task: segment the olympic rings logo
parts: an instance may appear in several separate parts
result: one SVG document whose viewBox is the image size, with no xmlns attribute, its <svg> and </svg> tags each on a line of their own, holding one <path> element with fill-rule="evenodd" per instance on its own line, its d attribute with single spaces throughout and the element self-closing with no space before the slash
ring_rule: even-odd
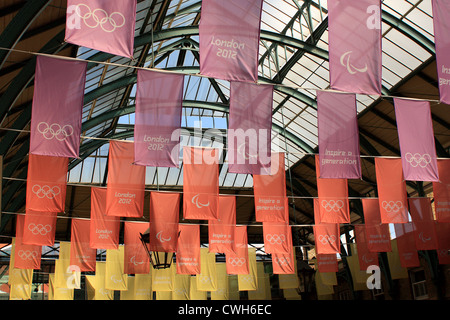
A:
<svg viewBox="0 0 450 320">
<path fill-rule="evenodd" d="M 242 258 L 228 258 L 228 262 L 233 266 L 239 266 L 237 267 L 244 265 L 244 264 L 246 261 L 246 259 Z"/>
<path fill-rule="evenodd" d="M 337 212 L 344 207 L 344 202 L 341 200 L 333 201 L 335 200 L 325 201 L 327 200 L 322 200 L 321 204 L 324 209 L 328 212 L 335 211 L 333 212 Z"/>
<path fill-rule="evenodd" d="M 28 226 L 28 230 L 32 232 L 35 235 L 39 235 L 37 234 L 44 235 L 45 235 L 49 233 L 52 229 L 52 227 L 51 226 L 47 224 L 47 225 L 30 223 Z"/>
<path fill-rule="evenodd" d="M 199 278 L 198 278 L 200 282 L 200 283 L 205 284 L 212 283 L 212 278 L 211 280 L 210 276 L 199 276 Z"/>
<path fill-rule="evenodd" d="M 290 264 L 290 258 L 286 257 L 277 257 L 276 256 L 275 261 L 279 266 L 286 266 Z"/>
<path fill-rule="evenodd" d="M 109 15 L 105 10 L 99 8 L 92 10 L 88 5 L 84 4 L 78 4 L 75 8 L 75 13 L 84 23 L 88 27 L 92 29 L 99 27 L 104 31 L 109 33 L 113 32 L 118 28 L 120 28 L 124 26 L 126 22 L 125 16 L 119 12 L 113 12 Z M 83 11 L 86 11 L 82 14 L 82 8 L 86 8 Z"/>
<path fill-rule="evenodd" d="M 282 244 L 285 240 L 285 235 L 283 234 L 280 235 L 276 234 L 267 234 L 265 238 L 271 244 Z"/>
<path fill-rule="evenodd" d="M 36 184 L 32 187 L 32 191 L 37 197 L 42 199 L 43 198 L 53 199 L 58 195 L 61 193 L 60 188 L 57 186 L 53 186 L 55 187 L 51 188 L 47 185 L 41 186 L 37 184 Z"/>
<path fill-rule="evenodd" d="M 42 134 L 45 139 L 49 140 L 56 139 L 59 141 L 63 141 L 68 137 L 73 135 L 74 131 L 73 127 L 70 125 L 64 125 L 62 128 L 60 124 L 54 123 L 50 125 L 48 123 L 44 122 L 40 122 L 37 126 L 37 128 L 38 132 Z"/>
<path fill-rule="evenodd" d="M 408 153 L 405 154 L 405 159 L 413 168 L 420 166 L 421 168 L 425 168 L 427 165 L 431 163 L 431 156 L 428 154 L 424 154 L 422 155 L 418 153 L 413 154 L 408 152 Z"/>
<path fill-rule="evenodd" d="M 38 256 L 38 252 L 36 251 L 24 250 L 20 250 L 18 253 L 19 258 L 21 258 L 23 260 L 32 260 L 37 258 Z"/>
<path fill-rule="evenodd" d="M 382 203 L 382 207 L 386 212 L 391 213 L 398 213 L 403 207 L 403 205 L 401 201 L 383 201 Z"/>
<path fill-rule="evenodd" d="M 332 235 L 331 236 L 325 235 L 320 235 L 318 239 L 319 239 L 319 243 L 320 242 L 325 245 L 325 244 L 330 243 L 334 244 L 336 240 L 336 236 Z"/>
</svg>

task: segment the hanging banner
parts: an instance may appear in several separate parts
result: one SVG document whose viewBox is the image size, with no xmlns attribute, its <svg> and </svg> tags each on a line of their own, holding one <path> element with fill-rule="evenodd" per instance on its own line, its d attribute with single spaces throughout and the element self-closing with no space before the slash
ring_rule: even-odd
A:
<svg viewBox="0 0 450 320">
<path fill-rule="evenodd" d="M 299 288 L 300 284 L 298 275 L 297 270 L 297 261 L 295 258 L 293 262 L 294 264 L 294 273 L 290 274 L 279 274 L 278 276 L 279 284 L 279 288 L 282 289 L 294 289 Z"/>
<path fill-rule="evenodd" d="M 172 295 L 171 299 L 174 300 L 190 300 L 190 291 L 191 275 L 183 274 L 175 274 L 174 279 L 174 290 L 172 291 Z"/>
<path fill-rule="evenodd" d="M 433 126 L 429 101 L 417 101 L 395 98 L 394 101 L 396 121 L 398 130 L 399 142 L 401 151 L 404 176 L 406 180 L 415 181 L 439 181 L 435 143 Z"/>
<path fill-rule="evenodd" d="M 287 253 L 272 253 L 272 259 L 273 273 L 276 274 L 294 274 L 295 272 L 295 267 L 294 260 L 295 262 L 294 252 L 294 248 L 292 247 L 292 243 L 291 241 L 290 251 Z"/>
<path fill-rule="evenodd" d="M 10 287 L 9 300 L 31 300 L 32 288 L 34 287 L 30 284 L 12 284 Z"/>
<path fill-rule="evenodd" d="M 382 65 L 382 54 L 381 41 L 382 37 L 381 28 L 381 0 L 362 0 L 356 2 L 352 0 L 340 0 L 338 1 L 331 1 L 328 5 L 328 22 L 329 28 L 328 37 L 329 41 L 330 85 L 333 89 L 360 94 L 377 95 L 381 95 Z"/>
<path fill-rule="evenodd" d="M 176 272 L 177 266 L 172 263 L 170 267 L 169 268 L 161 269 L 153 269 L 152 272 L 152 290 L 158 292 L 162 292 L 173 291 L 174 289 L 174 279 Z"/>
<path fill-rule="evenodd" d="M 447 53 L 450 48 L 450 38 L 448 32 L 450 26 L 449 21 L 450 4 L 444 0 L 432 0 L 432 8 L 435 44 L 436 56 L 437 74 L 438 76 L 440 101 L 446 104 L 450 104 L 450 58 Z"/>
<path fill-rule="evenodd" d="M 133 276 L 128 276 L 127 279 L 127 290 L 124 290 L 120 291 L 120 300 L 135 300 L 135 277 Z"/>
<path fill-rule="evenodd" d="M 336 254 L 318 254 L 316 255 L 317 261 L 318 271 L 322 273 L 337 272 L 338 272 L 338 265 L 337 258 Z"/>
<path fill-rule="evenodd" d="M 437 252 L 439 261 L 439 264 L 450 264 L 450 223 L 446 223 L 438 222 L 436 224 L 436 231 L 438 242 L 438 248 Z"/>
<path fill-rule="evenodd" d="M 417 250 L 434 250 L 438 249 L 438 244 L 435 221 L 433 215 L 431 204 L 431 198 L 408 198 L 410 212 L 414 229 L 414 237 Z"/>
<path fill-rule="evenodd" d="M 48 300 L 73 300 L 74 298 L 74 289 L 72 288 L 64 288 L 56 287 L 55 284 L 55 274 L 49 274 L 49 283 Z"/>
<path fill-rule="evenodd" d="M 176 265 L 178 274 L 198 274 L 201 272 L 200 259 L 200 230 L 199 225 L 195 225 L 180 225 L 179 228 L 180 233 L 179 237 L 177 250 L 176 255 Z"/>
<path fill-rule="evenodd" d="M 143 212 L 145 189 L 145 166 L 134 165 L 134 142 L 113 141 L 113 139 L 110 143 L 108 162 L 108 177 L 106 203 L 106 215 L 110 216 L 131 217 L 143 217 Z"/>
<path fill-rule="evenodd" d="M 314 236 L 315 240 L 316 252 L 319 254 L 331 254 L 340 253 L 340 237 L 339 224 L 325 224 L 315 224 L 313 227 Z"/>
<path fill-rule="evenodd" d="M 140 233 L 144 233 L 148 228 L 148 223 L 138 222 L 133 222 L 126 221 L 124 224 L 124 274 L 148 274 L 150 271 L 150 263 L 149 258 L 146 251 L 141 242 L 140 237 Z"/>
<path fill-rule="evenodd" d="M 30 154 L 72 158 L 79 158 L 79 153 L 83 102 L 84 98 L 87 64 L 86 62 L 76 61 L 71 61 L 43 56 L 38 56 L 36 62 L 35 80 L 32 107 L 30 131 Z M 59 112 L 54 112 L 56 108 Z"/>
<path fill-rule="evenodd" d="M 258 69 L 260 30 L 262 7 L 262 0 L 230 0 L 225 2 L 220 0 L 211 0 L 201 4 L 201 18 L 199 26 L 200 50 L 200 73 L 209 77 L 232 81 L 242 81 L 257 82 L 258 76 Z"/>
<path fill-rule="evenodd" d="M 150 196 L 150 250 L 158 252 L 176 252 L 177 248 L 178 236 L 179 229 L 178 227 L 180 211 L 180 193 L 155 192 L 151 191 Z"/>
<path fill-rule="evenodd" d="M 257 262 L 257 278 L 258 288 L 255 290 L 248 291 L 248 300 L 271 300 L 271 296 L 270 281 L 269 274 L 266 274 L 264 270 L 264 266 L 263 262 Z"/>
<path fill-rule="evenodd" d="M 362 202 L 365 225 L 366 241 L 369 252 L 391 252 L 391 242 L 390 235 L 389 224 L 382 224 L 381 221 L 380 209 L 379 204 L 379 200 L 375 198 L 371 199 L 362 198 L 361 200 Z"/>
<path fill-rule="evenodd" d="M 230 103 L 229 122 L 227 134 L 228 152 L 228 171 L 234 173 L 265 175 L 270 174 L 271 160 L 271 141 L 272 119 L 273 89 L 273 85 L 259 85 L 241 82 L 231 82 L 230 87 Z"/>
<path fill-rule="evenodd" d="M 151 273 L 145 274 L 136 274 L 135 277 L 135 300 L 152 300 L 153 296 L 152 285 L 152 271 L 149 272 Z"/>
<path fill-rule="evenodd" d="M 90 220 L 80 219 L 72 219 L 71 232 L 71 246 L 70 261 L 70 265 L 78 267 L 81 272 L 95 271 L 96 259 L 96 254 L 97 250 L 90 247 Z"/>
<path fill-rule="evenodd" d="M 320 272 L 316 271 L 315 274 L 314 280 L 318 298 L 318 300 L 322 299 L 319 297 L 324 296 L 331 295 L 334 293 L 334 289 L 333 285 L 329 285 L 324 283 L 323 279 L 324 274 Z"/>
<path fill-rule="evenodd" d="M 229 300 L 230 297 L 229 292 L 229 282 L 227 273 L 226 268 L 226 264 L 222 263 L 217 263 L 216 265 L 217 283 L 217 290 L 211 292 L 211 300 Z"/>
<path fill-rule="evenodd" d="M 235 252 L 236 248 L 235 241 L 236 217 L 236 196 L 219 196 L 219 211 L 217 220 L 209 220 L 208 223 L 209 249 L 210 252 L 221 253 Z"/>
<path fill-rule="evenodd" d="M 434 204 L 436 215 L 436 220 L 440 222 L 450 222 L 450 159 L 437 160 L 440 182 L 433 182 Z"/>
<path fill-rule="evenodd" d="M 129 58 L 133 57 L 137 0 L 125 0 L 120 2 L 99 0 L 68 0 L 67 4 L 67 8 L 65 41 L 77 45 L 112 54 Z"/>
<path fill-rule="evenodd" d="M 247 248 L 248 254 L 248 268 L 249 270 L 248 274 L 238 274 L 238 285 L 239 291 L 246 291 L 257 290 L 258 288 L 258 284 L 256 256 L 256 249 L 254 248 Z"/>
<path fill-rule="evenodd" d="M 354 254 L 351 256 L 347 256 L 346 259 L 352 278 L 353 286 L 353 290 L 356 291 L 367 290 L 367 280 L 370 275 L 365 271 L 367 270 L 363 270 L 359 264 L 360 258 L 359 260 L 358 254 Z"/>
<path fill-rule="evenodd" d="M 235 232 L 235 237 L 236 249 L 235 253 L 231 252 L 226 252 L 226 264 L 227 274 L 249 274 L 248 255 L 248 243 L 247 226 L 237 226 Z"/>
<path fill-rule="evenodd" d="M 402 266 L 400 262 L 400 257 L 397 244 L 397 239 L 392 239 L 391 242 L 392 251 L 387 253 L 388 262 L 389 268 L 390 273 L 393 280 L 400 279 L 405 279 L 409 278 L 409 274 L 407 269 L 403 267 Z"/>
<path fill-rule="evenodd" d="M 23 244 L 23 232 L 25 225 L 25 215 L 16 215 L 16 236 L 15 240 L 14 261 L 14 268 L 21 269 L 40 269 L 41 261 L 42 247 L 35 245 L 27 245 Z"/>
<path fill-rule="evenodd" d="M 119 245 L 119 249 L 106 249 L 106 260 L 105 283 L 105 289 L 112 290 L 127 291 L 127 281 L 128 275 L 124 273 L 124 263 L 125 254 L 124 245 Z"/>
<path fill-rule="evenodd" d="M 178 167 L 180 151 L 180 146 L 179 148 L 181 123 L 184 80 L 184 75 L 178 74 L 171 74 L 138 69 L 137 76 L 136 109 L 134 139 L 134 160 L 137 165 L 157 167 Z"/>
<path fill-rule="evenodd" d="M 287 204 L 286 191 L 285 158 L 283 153 L 271 153 L 271 175 L 253 175 L 253 183 L 256 221 L 261 222 L 288 222 L 289 217 L 289 213 Z"/>
<path fill-rule="evenodd" d="M 357 117 L 356 95 L 323 91 L 317 91 L 317 108 L 318 126 L 320 178 L 345 179 L 360 179 L 361 175 L 359 133 Z"/>
<path fill-rule="evenodd" d="M 190 300 L 207 300 L 207 292 L 205 291 L 201 291 L 197 289 L 197 281 L 196 276 L 192 276 L 191 278 L 190 276 L 189 294 Z"/>
<path fill-rule="evenodd" d="M 8 285 L 22 285 L 27 284 L 31 285 L 33 278 L 34 269 L 19 269 L 15 267 L 16 247 L 16 239 L 12 237 L 11 246 L 10 259 L 9 266 Z"/>
<path fill-rule="evenodd" d="M 214 252 L 209 252 L 209 248 L 200 248 L 200 259 L 201 270 L 200 274 L 196 274 L 197 284 L 197 290 L 202 291 L 208 291 L 212 292 L 217 290 L 218 286 L 216 263 L 216 258 Z"/>
<path fill-rule="evenodd" d="M 416 249 L 414 238 L 414 227 L 412 223 L 407 223 L 403 224 L 394 224 L 396 236 L 398 250 L 401 266 L 405 268 L 414 267 L 419 267 L 420 265 L 417 248 Z"/>
<path fill-rule="evenodd" d="M 408 223 L 407 195 L 406 188 L 406 182 L 403 176 L 402 169 L 402 160 L 393 158 L 375 158 L 375 165 L 380 212 L 382 223 Z"/>
<path fill-rule="evenodd" d="M 68 158 L 37 155 L 30 154 L 29 156 L 27 180 L 26 199 L 26 210 L 31 210 L 43 212 L 65 212 L 66 187 L 68 167 Z"/>
<path fill-rule="evenodd" d="M 90 247 L 97 249 L 117 249 L 118 247 L 120 226 L 120 221 L 118 217 L 105 216 L 106 208 L 106 199 L 107 189 L 103 188 L 97 188 L 91 187 L 91 211 L 90 234 Z"/>
<path fill-rule="evenodd" d="M 72 266 L 70 263 L 71 243 L 69 242 L 61 241 L 59 248 L 59 256 L 57 260 L 55 260 L 55 287 L 59 288 L 80 289 L 81 283 L 81 274 L 80 270 L 76 267 Z"/>
<path fill-rule="evenodd" d="M 360 270 L 366 271 L 370 265 L 374 265 L 379 266 L 378 256 L 378 252 L 371 252 L 368 247 L 366 238 L 366 234 L 365 225 L 355 225 L 355 229 L 354 231 L 356 239 L 356 244 L 358 255 Z"/>
<path fill-rule="evenodd" d="M 287 224 L 283 223 L 269 222 L 263 222 L 263 232 L 265 252 L 268 253 L 290 254 L 292 245 L 292 231 L 291 227 Z"/>
<path fill-rule="evenodd" d="M 183 150 L 183 210 L 185 219 L 213 220 L 217 220 L 218 216 L 219 173 L 218 159 L 220 150 L 212 148 L 184 147 Z"/>
<path fill-rule="evenodd" d="M 319 269 L 318 264 L 318 260 L 314 261 L 315 270 L 319 271 L 321 275 L 320 274 L 322 282 L 326 285 L 337 285 L 337 279 L 336 272 L 321 272 Z"/>
<path fill-rule="evenodd" d="M 88 294 L 89 300 L 114 300 L 114 291 L 105 288 L 106 276 L 106 261 L 96 261 L 96 268 L 95 276 L 86 275 Z M 88 293 L 91 292 L 91 295 Z"/>
<path fill-rule="evenodd" d="M 55 233 L 57 217 L 57 212 L 41 212 L 30 210 L 26 210 L 24 222 L 24 226 L 22 243 L 30 245 L 49 246 L 53 246 L 55 241 Z"/>
<path fill-rule="evenodd" d="M 347 179 L 326 179 L 320 178 L 320 162 L 319 157 L 317 154 L 315 157 L 317 186 L 319 203 L 320 222 L 325 223 L 350 223 L 350 217 L 348 195 L 348 190 Z"/>
</svg>

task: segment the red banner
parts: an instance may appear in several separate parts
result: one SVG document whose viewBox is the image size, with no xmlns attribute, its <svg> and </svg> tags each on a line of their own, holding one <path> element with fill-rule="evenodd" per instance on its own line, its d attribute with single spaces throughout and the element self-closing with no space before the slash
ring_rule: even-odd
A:
<svg viewBox="0 0 450 320">
<path fill-rule="evenodd" d="M 57 213 L 47 212 L 40 212 L 31 210 L 27 210 L 25 215 L 24 224 L 23 236 L 22 243 L 29 245 L 50 246 L 54 246 L 55 237 L 55 233 L 57 218 Z"/>
<path fill-rule="evenodd" d="M 438 250 L 437 250 L 439 262 L 441 264 L 450 264 L 450 223 L 446 223 L 438 222 L 436 224 L 436 230 L 438 242 Z"/>
<path fill-rule="evenodd" d="M 407 223 L 408 221 L 407 194 L 406 189 L 406 182 L 403 176 L 402 165 L 402 160 L 393 158 L 375 158 L 375 167 L 376 171 L 377 187 L 379 198 L 381 221 L 383 223 Z"/>
<path fill-rule="evenodd" d="M 378 199 L 362 199 L 363 210 L 365 222 L 366 241 L 369 252 L 392 252 L 391 243 L 389 225 L 381 223 L 381 218 L 380 214 L 379 201 Z"/>
<path fill-rule="evenodd" d="M 318 195 L 320 206 L 319 205 L 320 221 L 323 223 L 350 223 L 347 179 L 330 179 L 320 178 L 320 163 L 319 156 L 315 155 L 316 174 Z"/>
<path fill-rule="evenodd" d="M 27 181 L 26 202 L 26 210 L 31 210 L 43 212 L 65 212 L 66 187 L 69 158 L 37 155 L 30 154 L 29 157 Z"/>
<path fill-rule="evenodd" d="M 179 227 L 178 227 L 180 211 L 180 193 L 151 192 L 150 197 L 150 250 L 158 252 L 177 252 L 177 247 Z"/>
<path fill-rule="evenodd" d="M 144 233 L 148 228 L 148 223 L 138 222 L 130 222 L 126 221 L 124 224 L 124 274 L 148 274 L 150 271 L 150 263 L 149 258 L 146 251 L 141 242 L 140 237 L 140 233 Z"/>
<path fill-rule="evenodd" d="M 91 212 L 90 235 L 90 247 L 98 249 L 117 249 L 119 240 L 120 222 L 119 218 L 117 217 L 106 216 L 106 203 L 107 189 L 103 188 L 97 188 L 91 187 Z"/>
<path fill-rule="evenodd" d="M 366 229 L 365 225 L 355 225 L 355 231 L 356 243 L 358 255 L 360 270 L 366 271 L 370 265 L 374 265 L 379 266 L 378 256 L 378 252 L 371 252 L 368 247 L 366 237 Z"/>
<path fill-rule="evenodd" d="M 179 227 L 180 235 L 178 241 L 176 256 L 176 264 L 177 274 L 200 274 L 201 270 L 200 261 L 200 229 L 199 225 L 180 225 Z"/>
<path fill-rule="evenodd" d="M 293 274 L 296 272 L 295 267 L 294 247 L 292 247 L 292 242 L 288 253 L 272 253 L 272 261 L 273 273 L 276 274 Z"/>
<path fill-rule="evenodd" d="M 15 247 L 14 254 L 15 252 L 14 261 L 14 267 L 20 269 L 40 269 L 41 263 L 42 247 L 35 245 L 26 245 L 22 243 L 23 237 L 23 232 L 25 224 L 25 215 L 17 215 L 16 224 L 16 230 Z"/>
<path fill-rule="evenodd" d="M 335 254 L 316 254 L 318 268 L 319 272 L 323 273 L 334 272 L 338 272 L 338 266 L 337 255 Z"/>
<path fill-rule="evenodd" d="M 183 203 L 184 219 L 217 220 L 218 214 L 219 175 L 219 170 L 218 159 L 219 153 L 218 149 L 189 147 L 183 147 Z"/>
<path fill-rule="evenodd" d="M 322 223 L 320 215 L 320 203 L 318 198 L 314 198 L 313 202 L 314 204 L 314 216 L 315 226 L 314 224 L 313 229 L 315 240 L 315 246 L 317 254 L 333 254 L 340 253 L 340 233 L 339 224 L 335 223 Z"/>
<path fill-rule="evenodd" d="M 247 226 L 237 226 L 235 232 L 236 252 L 234 253 L 230 252 L 226 254 L 226 266 L 227 274 L 249 274 L 248 244 L 247 231 Z"/>
<path fill-rule="evenodd" d="M 73 265 L 79 267 L 81 272 L 95 271 L 96 263 L 96 254 L 97 250 L 90 247 L 90 227 L 91 221 L 83 219 L 72 219 L 71 233 L 70 260 L 70 265 Z"/>
<path fill-rule="evenodd" d="M 431 204 L 431 198 L 408 198 L 409 204 L 410 212 L 414 228 L 414 236 L 417 250 L 434 250 L 438 248 L 437 236 L 436 231 Z"/>
<path fill-rule="evenodd" d="M 263 222 L 263 231 L 265 252 L 268 253 L 290 254 L 292 247 L 292 232 L 291 227 L 287 224 L 283 223 L 269 222 Z"/>
<path fill-rule="evenodd" d="M 397 244 L 401 266 L 405 268 L 414 267 L 419 267 L 420 265 L 417 248 L 416 249 L 414 238 L 414 231 L 413 223 L 406 223 L 394 224 L 395 231 L 397 239 Z"/>
<path fill-rule="evenodd" d="M 283 153 L 271 153 L 271 175 L 253 175 L 253 183 L 256 221 L 261 222 L 288 222 L 288 211 L 286 193 L 285 159 L 285 158 Z"/>
<path fill-rule="evenodd" d="M 235 240 L 236 220 L 236 196 L 219 196 L 219 214 L 217 220 L 209 220 L 208 225 L 209 247 L 209 252 L 222 253 L 235 252 L 236 248 Z"/>
<path fill-rule="evenodd" d="M 435 209 L 436 215 L 436 220 L 440 222 L 450 222 L 450 159 L 443 159 L 441 160 L 437 160 L 438 169 L 439 177 L 440 182 L 433 182 L 434 202 Z"/>
</svg>

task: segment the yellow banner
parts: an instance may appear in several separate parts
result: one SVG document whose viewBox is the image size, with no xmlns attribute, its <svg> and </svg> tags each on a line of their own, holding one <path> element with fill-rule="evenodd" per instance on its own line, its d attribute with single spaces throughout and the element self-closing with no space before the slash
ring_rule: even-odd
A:
<svg viewBox="0 0 450 320">
<path fill-rule="evenodd" d="M 172 263 L 170 267 L 165 269 L 153 269 L 152 272 L 152 290 L 157 292 L 162 291 L 173 291 L 174 286 L 173 283 L 174 276 L 176 272 L 176 264 Z"/>
<path fill-rule="evenodd" d="M 366 284 L 367 279 L 370 275 L 365 272 L 360 270 L 359 261 L 357 253 L 352 249 L 352 256 L 348 256 L 346 257 L 350 270 L 352 277 L 353 283 L 353 287 L 354 291 L 368 290 L 367 283 Z"/>
<path fill-rule="evenodd" d="M 127 291 L 127 279 L 128 275 L 124 273 L 124 245 L 119 245 L 118 249 L 106 249 L 106 261 L 105 284 L 105 288 L 110 290 Z"/>
<path fill-rule="evenodd" d="M 398 240 L 395 239 L 391 240 L 391 245 L 392 251 L 387 253 L 388 262 L 391 275 L 391 277 L 393 280 L 397 279 L 401 279 L 408 278 L 408 273 L 407 268 L 402 267 L 401 264 L 397 245 L 397 241 Z"/>
<path fill-rule="evenodd" d="M 60 242 L 59 257 L 55 262 L 55 267 L 54 286 L 57 288 L 80 289 L 81 281 L 81 273 L 79 267 L 75 266 L 71 266 L 70 261 L 70 254 L 71 242 Z"/>
<path fill-rule="evenodd" d="M 13 284 L 10 286 L 10 290 L 9 299 L 12 300 L 29 300 L 31 299 L 32 285 L 30 284 Z"/>
<path fill-rule="evenodd" d="M 172 293 L 172 300 L 189 300 L 190 298 L 190 287 L 191 275 L 181 274 L 175 274 L 174 279 L 174 289 Z"/>
<path fill-rule="evenodd" d="M 87 275 L 86 278 L 88 286 L 88 300 L 114 300 L 114 291 L 106 289 L 105 284 L 106 262 L 102 261 L 98 261 L 96 264 L 96 271 L 95 276 L 91 275 Z"/>
<path fill-rule="evenodd" d="M 59 288 L 55 286 L 55 274 L 50 274 L 49 277 L 49 283 L 48 300 L 73 300 L 74 296 L 74 289 L 72 288 Z"/>
<path fill-rule="evenodd" d="M 12 242 L 10 259 L 9 270 L 9 275 L 8 284 L 13 285 L 27 285 L 25 284 L 31 285 L 33 276 L 33 269 L 19 269 L 14 267 L 15 247 L 15 238 L 12 238 Z"/>
<path fill-rule="evenodd" d="M 229 291 L 229 300 L 240 300 L 240 294 L 239 290 L 238 279 L 237 275 L 228 275 Z"/>
<path fill-rule="evenodd" d="M 258 289 L 254 290 L 248 292 L 248 299 L 251 300 L 270 300 L 271 298 L 270 281 L 269 275 L 265 273 L 264 269 L 264 265 L 262 262 L 258 262 L 257 265 L 257 277 Z"/>
<path fill-rule="evenodd" d="M 134 283 L 135 291 L 135 300 L 152 300 L 153 295 L 152 288 L 152 268 L 150 268 L 150 273 L 146 274 L 135 274 L 135 285 Z"/>
<path fill-rule="evenodd" d="M 216 261 L 215 252 L 209 252 L 209 248 L 201 248 L 200 251 L 201 257 L 200 261 L 201 265 L 201 270 L 200 274 L 196 275 L 197 283 L 197 290 L 202 291 L 217 291 L 217 280 Z"/>
<path fill-rule="evenodd" d="M 172 300 L 172 291 L 156 291 L 156 300 Z"/>
<path fill-rule="evenodd" d="M 211 292 L 211 300 L 229 300 L 229 282 L 228 275 L 226 271 L 226 264 L 224 263 L 217 263 L 216 265 L 217 281 L 217 290 Z"/>
<path fill-rule="evenodd" d="M 286 300 L 301 300 L 301 296 L 297 290 L 298 289 L 290 288 L 288 289 L 283 289 L 283 295 Z"/>
<path fill-rule="evenodd" d="M 279 281 L 279 288 L 282 289 L 295 289 L 299 287 L 299 281 L 297 273 L 297 261 L 298 260 L 294 259 L 294 270 L 295 270 L 294 274 L 280 274 L 278 275 Z"/>
<path fill-rule="evenodd" d="M 324 296 L 329 295 L 334 293 L 334 289 L 332 285 L 328 285 L 323 283 L 322 277 L 322 273 L 321 273 L 317 271 L 315 273 L 315 282 L 317 294 L 319 296 Z"/>
<path fill-rule="evenodd" d="M 322 279 L 323 284 L 334 286 L 332 285 L 337 285 L 337 279 L 336 272 L 320 272 L 321 276 L 321 281 Z M 314 261 L 315 267 L 315 271 L 316 269 L 318 273 L 318 263 L 316 258 Z"/>
<path fill-rule="evenodd" d="M 249 274 L 238 274 L 238 285 L 239 291 L 244 291 L 257 290 L 258 288 L 257 274 L 256 257 L 256 249 L 254 248 L 250 248 L 249 247 L 248 252 Z"/>
<path fill-rule="evenodd" d="M 133 276 L 128 276 L 127 279 L 127 290 L 124 290 L 120 291 L 120 300 L 135 300 L 135 277 Z"/>
<path fill-rule="evenodd" d="M 191 278 L 190 276 L 190 300 L 206 300 L 207 298 L 207 292 L 205 291 L 199 291 L 197 288 L 197 281 L 196 276 L 192 276 Z"/>
</svg>

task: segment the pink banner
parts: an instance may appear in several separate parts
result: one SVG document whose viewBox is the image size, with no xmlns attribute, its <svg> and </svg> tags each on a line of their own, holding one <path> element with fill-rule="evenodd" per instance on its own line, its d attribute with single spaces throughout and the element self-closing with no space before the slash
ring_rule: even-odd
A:
<svg viewBox="0 0 450 320">
<path fill-rule="evenodd" d="M 331 88 L 352 93 L 369 94 L 377 95 L 381 94 L 382 58 L 381 41 L 381 0 L 340 0 L 328 2 L 329 48 L 330 80 Z"/>
<path fill-rule="evenodd" d="M 202 2 L 201 14 L 201 18 L 199 27 L 200 69 L 201 74 L 216 78 L 232 81 L 247 81 L 256 82 L 258 75 L 259 43 L 260 37 L 260 29 L 263 0 L 209 0 Z"/>
<path fill-rule="evenodd" d="M 132 57 L 134 44 L 136 14 L 137 0 L 131 0 L 111 1 L 107 0 L 67 0 L 66 28 L 65 41 L 77 45 L 125 57 Z"/>
<path fill-rule="evenodd" d="M 135 163 L 139 165 L 158 167 L 178 167 L 180 152 L 180 137 L 183 91 L 184 75 L 172 74 L 143 70 L 138 70 L 137 77 L 136 108 L 134 140 L 135 150 Z"/>
<path fill-rule="evenodd" d="M 66 61 L 61 59 L 42 56 L 37 56 L 35 82 L 32 108 L 30 138 L 30 153 L 33 154 L 63 157 L 77 158 L 79 154 L 83 102 L 84 96 L 87 63 L 76 61 Z"/>
<path fill-rule="evenodd" d="M 443 159 L 437 161 L 438 168 L 440 181 L 438 182 L 433 182 L 434 204 L 435 209 L 436 213 L 436 220 L 440 222 L 450 222 L 450 159 Z"/>
<path fill-rule="evenodd" d="M 450 3 L 445 0 L 432 0 L 432 10 L 433 16 L 434 34 L 436 55 L 437 75 L 438 73 L 439 87 L 440 101 L 446 104 L 450 104 L 450 57 L 448 53 L 450 50 L 450 36 L 448 32 L 450 28 Z"/>
<path fill-rule="evenodd" d="M 438 173 L 434 135 L 430 106 L 429 101 L 414 101 L 395 98 L 394 101 L 399 141 L 401 151 L 404 176 L 406 180 L 417 181 L 439 181 L 439 175 Z"/>
<path fill-rule="evenodd" d="M 260 175 L 269 174 L 271 161 L 271 138 L 272 116 L 273 92 L 273 86 L 267 85 L 257 85 L 249 83 L 237 82 L 231 82 L 230 87 L 230 103 L 229 124 L 227 136 L 228 146 L 228 159 L 229 163 L 228 171 L 233 173 L 256 174 Z"/>
<path fill-rule="evenodd" d="M 356 97 L 354 94 L 347 94 L 321 91 L 317 91 L 319 155 L 320 163 L 320 178 L 336 178 L 357 179 L 361 178 L 359 134 L 357 118 Z"/>
</svg>

